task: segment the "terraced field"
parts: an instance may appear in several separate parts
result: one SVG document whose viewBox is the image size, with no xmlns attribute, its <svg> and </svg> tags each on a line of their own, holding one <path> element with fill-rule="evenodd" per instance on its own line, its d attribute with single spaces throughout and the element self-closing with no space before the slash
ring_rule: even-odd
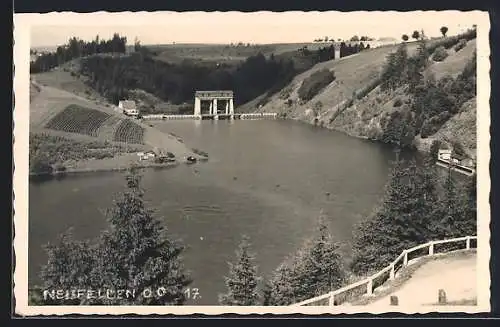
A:
<svg viewBox="0 0 500 327">
<path fill-rule="evenodd" d="M 113 136 L 113 140 L 117 142 L 123 142 L 135 144 L 144 144 L 144 135 L 145 129 L 141 126 L 133 122 L 129 119 L 125 119 L 120 122 L 116 128 Z"/>
<path fill-rule="evenodd" d="M 67 107 L 56 115 L 46 124 L 46 128 L 54 130 L 87 135 L 97 137 L 99 132 L 100 127 L 105 121 L 111 117 L 111 115 L 102 111 L 87 108 L 72 104 Z"/>
</svg>

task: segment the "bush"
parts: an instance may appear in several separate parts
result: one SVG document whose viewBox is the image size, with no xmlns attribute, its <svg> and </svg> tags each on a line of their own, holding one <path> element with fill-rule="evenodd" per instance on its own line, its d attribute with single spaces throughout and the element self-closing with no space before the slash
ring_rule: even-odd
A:
<svg viewBox="0 0 500 327">
<path fill-rule="evenodd" d="M 456 53 L 462 49 L 466 46 L 467 42 L 467 40 L 465 39 L 461 39 L 457 45 L 456 45 L 454 49 Z"/>
<path fill-rule="evenodd" d="M 373 79 L 370 83 L 360 90 L 356 92 L 356 96 L 358 100 L 362 99 L 363 98 L 378 86 L 381 82 L 380 78 L 375 78 L 377 79 Z"/>
<path fill-rule="evenodd" d="M 421 128 L 421 129 L 420 133 L 422 138 L 426 138 L 436 133 L 441 127 L 451 116 L 451 115 L 448 111 L 444 111 L 444 112 L 434 116 L 429 119 L 425 120 Z"/>
<path fill-rule="evenodd" d="M 298 96 L 299 94 L 300 99 L 307 101 L 311 99 L 320 92 L 319 91 L 328 85 L 335 80 L 335 74 L 328 69 L 324 69 L 315 72 L 305 79 L 304 80 L 298 91 Z"/>
<path fill-rule="evenodd" d="M 403 103 L 403 101 L 399 98 L 395 99 L 395 100 L 393 104 L 393 107 L 400 107 Z"/>
<path fill-rule="evenodd" d="M 452 151 L 458 155 L 466 156 L 466 152 L 462 144 L 458 141 L 452 141 L 451 143 L 452 147 Z"/>
<path fill-rule="evenodd" d="M 210 156 L 208 154 L 208 153 L 198 149 L 194 148 L 192 149 L 193 153 L 194 153 L 201 156 L 206 157 Z"/>
<path fill-rule="evenodd" d="M 60 164 L 56 164 L 55 167 L 55 171 L 58 172 L 63 172 L 67 170 L 67 169 L 64 165 L 59 163 Z"/>
<path fill-rule="evenodd" d="M 432 60 L 436 62 L 440 62 L 446 59 L 448 55 L 446 49 L 442 46 L 436 49 L 432 57 Z"/>
<path fill-rule="evenodd" d="M 99 159 L 99 160 L 103 159 L 110 158 L 114 157 L 113 153 L 105 151 L 101 151 L 95 154 L 95 159 Z"/>
<path fill-rule="evenodd" d="M 39 156 L 34 156 L 30 161 L 30 172 L 37 174 L 48 174 L 52 173 L 53 169 L 49 161 L 46 157 L 38 155 Z"/>
</svg>

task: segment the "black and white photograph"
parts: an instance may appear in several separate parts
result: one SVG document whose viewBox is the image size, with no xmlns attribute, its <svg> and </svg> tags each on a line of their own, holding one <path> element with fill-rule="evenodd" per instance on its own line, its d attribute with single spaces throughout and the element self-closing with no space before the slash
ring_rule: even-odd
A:
<svg viewBox="0 0 500 327">
<path fill-rule="evenodd" d="M 489 13 L 479 11 L 359 12 L 164 12 L 160 12 L 14 14 L 14 175 L 15 281 L 16 313 L 23 315 L 49 314 L 202 313 L 281 313 L 490 312 L 489 238 L 490 82 Z"/>
</svg>

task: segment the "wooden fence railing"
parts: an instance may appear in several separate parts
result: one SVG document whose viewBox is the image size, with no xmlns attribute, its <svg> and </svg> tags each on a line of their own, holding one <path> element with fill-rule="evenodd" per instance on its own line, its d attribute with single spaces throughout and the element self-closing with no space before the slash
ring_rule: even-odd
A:
<svg viewBox="0 0 500 327">
<path fill-rule="evenodd" d="M 403 267 L 408 265 L 410 254 L 417 253 L 412 259 L 425 256 L 432 256 L 438 253 L 436 250 L 436 245 L 465 242 L 465 249 L 468 250 L 475 247 L 471 245 L 471 240 L 477 240 L 477 236 L 466 236 L 445 240 L 431 241 L 403 251 L 394 261 L 387 266 L 370 277 L 328 293 L 297 303 L 291 305 L 294 306 L 317 305 L 325 305 L 332 306 L 341 304 L 346 301 L 349 294 L 357 296 L 364 295 L 372 295 L 374 290 L 388 280 L 393 280 L 397 271 Z M 439 253 L 444 253 L 462 249 L 464 248 L 446 248 Z M 428 249 L 425 252 L 421 251 L 423 249 Z"/>
</svg>

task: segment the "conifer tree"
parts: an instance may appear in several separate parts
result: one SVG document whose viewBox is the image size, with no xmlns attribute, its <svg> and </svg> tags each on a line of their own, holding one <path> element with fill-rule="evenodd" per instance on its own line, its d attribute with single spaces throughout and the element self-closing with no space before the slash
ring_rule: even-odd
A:
<svg viewBox="0 0 500 327">
<path fill-rule="evenodd" d="M 443 196 L 440 202 L 441 205 L 439 225 L 439 236 L 441 239 L 465 236 L 470 235 L 476 235 L 477 224 L 475 210 L 475 184 L 474 177 L 466 183 L 461 185 L 455 180 L 450 166 L 444 185 L 444 189 Z"/>
<path fill-rule="evenodd" d="M 465 185 L 464 192 L 466 197 L 465 206 L 466 204 L 465 213 L 465 221 L 463 231 L 465 235 L 477 235 L 477 182 L 477 175 L 474 173 Z"/>
<path fill-rule="evenodd" d="M 50 244 L 46 246 L 46 250 L 48 258 L 47 263 L 42 267 L 40 276 L 43 282 L 41 288 L 36 288 L 36 294 L 34 294 L 35 302 L 46 305 L 52 304 L 69 305 L 75 305 L 81 302 L 77 299 L 53 299 L 49 296 L 43 297 L 41 293 L 45 290 L 49 292 L 58 290 L 87 289 L 91 285 L 90 278 L 94 263 L 95 255 L 94 249 L 90 246 L 88 242 L 74 241 L 71 229 L 61 235 L 58 244 Z"/>
<path fill-rule="evenodd" d="M 103 232 L 95 244 L 74 241 L 68 236 L 64 235 L 60 243 L 48 249 L 49 260 L 42 270 L 42 278 L 45 288 L 58 289 L 104 289 L 113 291 L 124 290 L 132 291 L 134 295 L 120 298 L 85 298 L 77 299 L 78 304 L 148 305 L 181 304 L 185 302 L 184 290 L 191 282 L 183 267 L 180 257 L 183 247 L 167 238 L 159 220 L 155 219 L 151 210 L 146 208 L 143 197 L 144 193 L 140 185 L 141 177 L 133 167 L 127 176 L 127 189 L 118 199 L 109 213 L 110 229 Z M 58 300 L 56 304 L 67 304 Z"/>
<path fill-rule="evenodd" d="M 316 229 L 316 233 L 313 238 L 307 241 L 297 255 L 295 273 L 300 282 L 301 289 L 297 295 L 302 300 L 326 293 L 341 287 L 345 279 L 345 273 L 339 250 L 339 244 L 334 241 L 329 231 L 324 217 L 321 217 Z"/>
<path fill-rule="evenodd" d="M 185 300 L 184 289 L 192 282 L 184 270 L 180 256 L 185 247 L 168 239 L 165 234 L 165 230 L 160 221 L 154 218 L 152 209 L 146 208 L 143 197 L 144 192 L 140 184 L 141 178 L 136 169 L 132 168 L 127 176 L 127 189 L 116 202 L 109 214 L 110 229 L 102 234 L 98 247 L 97 264 L 93 272 L 93 284 L 109 288 L 134 289 L 138 291 L 135 298 L 126 299 L 124 303 L 153 305 L 170 304 L 183 304 Z M 153 296 L 148 297 L 149 291 L 153 291 Z"/>
<path fill-rule="evenodd" d="M 346 275 L 341 257 L 339 251 L 339 244 L 334 241 L 322 216 L 319 222 L 314 236 L 306 241 L 302 247 L 298 250 L 292 258 L 284 261 L 275 272 L 274 276 L 269 282 L 268 297 L 267 302 L 271 305 L 287 305 L 302 301 L 331 291 L 340 288 L 345 280 Z"/>
<path fill-rule="evenodd" d="M 236 264 L 229 263 L 229 275 L 225 279 L 225 283 L 228 289 L 227 293 L 219 295 L 219 301 L 221 305 L 237 305 L 244 306 L 259 305 L 259 295 L 257 291 L 257 286 L 260 279 L 257 275 L 257 267 L 254 262 L 254 256 L 250 251 L 250 246 L 248 237 L 244 236 L 236 253 Z"/>
<path fill-rule="evenodd" d="M 353 246 L 353 259 L 351 263 L 351 269 L 356 273 L 363 273 L 379 269 L 385 266 L 404 250 L 413 246 L 430 241 L 433 236 L 431 221 L 435 211 L 435 203 L 432 199 L 436 197 L 432 175 L 426 175 L 418 168 L 414 162 L 410 162 L 408 167 L 404 167 L 402 160 L 397 160 L 391 170 L 390 178 L 386 188 L 384 197 L 379 205 L 367 220 L 363 221 L 355 228 Z"/>
<path fill-rule="evenodd" d="M 292 304 L 297 302 L 297 298 L 295 292 L 298 287 L 297 280 L 293 275 L 293 268 L 292 270 L 290 259 L 285 259 L 276 269 L 267 283 L 266 283 L 264 291 L 264 305 L 279 306 Z"/>
</svg>

